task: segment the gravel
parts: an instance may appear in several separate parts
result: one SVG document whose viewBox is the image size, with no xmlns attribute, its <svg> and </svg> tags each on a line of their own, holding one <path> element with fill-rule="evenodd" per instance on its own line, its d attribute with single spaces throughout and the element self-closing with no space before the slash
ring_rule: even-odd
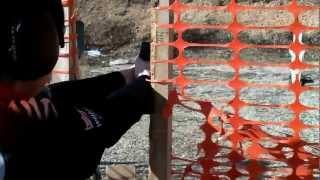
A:
<svg viewBox="0 0 320 180">
<path fill-rule="evenodd" d="M 149 142 L 148 138 L 149 124 L 149 116 L 146 115 L 125 134 L 116 145 L 106 150 L 102 158 L 100 169 L 103 175 L 105 167 L 111 164 L 130 164 L 136 166 L 137 175 L 137 179 L 147 179 L 148 169 L 148 154 Z M 185 106 L 175 105 L 173 113 L 173 140 L 172 144 L 173 155 L 187 159 L 196 159 L 201 156 L 203 152 L 198 152 L 198 144 L 204 140 L 204 133 L 199 127 L 203 125 L 206 121 L 205 117 L 201 114 L 184 107 L 187 106 L 197 108 L 197 105 L 192 102 L 186 102 Z M 235 93 L 231 88 L 226 85 L 216 85 L 208 83 L 209 84 L 192 84 L 186 87 L 184 92 L 186 96 L 191 96 L 195 99 L 205 101 L 209 101 L 217 107 L 222 108 L 226 111 L 233 112 L 232 108 L 227 106 L 227 102 L 233 99 Z M 265 105 L 276 104 L 288 104 L 294 102 L 295 96 L 293 92 L 287 89 L 277 88 L 252 88 L 244 88 L 240 93 L 240 99 L 248 103 L 257 103 Z M 260 107 L 248 106 L 240 110 L 240 116 L 251 121 L 274 122 L 288 122 L 294 117 L 294 113 L 290 109 L 283 107 L 266 108 Z M 254 67 L 250 67 L 241 71 L 241 77 L 245 80 L 255 83 L 277 83 L 288 84 L 289 80 L 290 72 L 288 68 L 270 68 L 266 67 L 260 68 Z M 220 65 L 193 65 L 190 67 L 186 68 L 184 72 L 186 76 L 198 79 L 209 79 L 228 80 L 232 78 L 233 74 L 233 70 Z M 102 61 L 104 67 L 98 64 L 91 66 L 82 64 L 83 73 L 85 77 L 90 77 L 109 72 L 129 68 L 132 64 L 121 63 L 124 62 L 132 62 L 133 57 L 128 60 L 124 60 L 119 63 L 111 63 L 107 60 Z M 271 125 L 263 125 L 261 130 L 273 136 L 282 137 L 288 137 L 293 134 L 293 130 L 285 126 Z M 319 93 L 316 91 L 307 91 L 300 96 L 301 103 L 310 107 L 319 107 Z M 300 132 L 301 139 L 309 143 L 316 143 L 320 142 L 319 129 L 313 128 L 309 128 Z M 311 125 L 319 125 L 319 112 L 316 110 L 310 110 L 301 114 L 302 121 L 306 124 Z M 222 141 L 218 139 L 219 134 L 213 134 L 212 141 L 224 146 L 224 148 L 219 149 L 220 153 L 228 153 L 231 142 L 227 141 Z M 311 69 L 305 72 L 315 80 L 315 81 L 307 86 L 319 86 L 320 77 L 318 69 Z M 178 160 L 173 160 L 175 170 L 180 171 L 184 169 L 186 163 Z M 320 151 L 309 146 L 305 149 L 320 157 Z M 228 169 L 228 165 L 219 167 L 216 171 L 222 172 Z M 201 170 L 200 166 L 194 165 L 193 169 Z M 271 141 L 266 141 L 265 146 L 272 145 Z M 212 119 L 213 122 L 219 124 L 218 119 Z M 285 162 L 274 163 L 279 166 Z M 225 160 L 217 158 L 217 160 L 223 161 Z M 251 142 L 247 142 L 247 147 Z M 172 179 L 178 179 L 176 176 Z M 112 66 L 108 65 L 116 64 Z"/>
</svg>

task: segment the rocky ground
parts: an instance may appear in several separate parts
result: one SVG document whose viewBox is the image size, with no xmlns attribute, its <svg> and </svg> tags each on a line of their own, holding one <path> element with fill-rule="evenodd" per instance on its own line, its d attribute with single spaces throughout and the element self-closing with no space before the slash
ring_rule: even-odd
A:
<svg viewBox="0 0 320 180">
<path fill-rule="evenodd" d="M 92 49 L 99 49 L 104 56 L 94 57 L 84 54 L 80 61 L 82 77 L 90 77 L 126 68 L 132 65 L 138 50 L 141 41 L 150 40 L 150 12 L 149 8 L 153 6 L 154 2 L 147 0 L 132 0 L 130 4 L 128 0 L 112 0 L 108 1 L 100 0 L 79 0 L 79 6 L 80 18 L 86 23 L 86 34 L 85 38 L 87 50 Z M 115 146 L 106 150 L 102 160 L 101 167 L 102 173 L 106 165 L 113 164 L 133 164 L 137 170 L 137 179 L 146 179 L 148 163 L 148 153 L 149 143 L 148 139 L 149 117 L 145 116 L 131 128 Z M 175 106 L 173 120 L 173 153 L 181 157 L 194 159 L 198 157 L 197 150 L 197 144 L 203 140 L 203 133 L 199 128 L 204 122 L 203 115 L 181 106 Z M 281 83 L 285 84 L 290 82 L 290 69 L 282 67 L 276 68 L 260 68 L 252 66 L 241 70 L 240 75 L 242 79 L 253 83 Z M 222 107 L 234 96 L 234 92 L 226 86 L 209 85 L 198 85 L 194 84 L 187 87 L 185 93 L 197 99 L 209 101 L 218 107 Z M 264 89 L 246 88 L 241 93 L 241 99 L 247 102 L 254 102 L 262 104 L 284 104 L 292 102 L 294 98 L 293 92 L 283 89 Z M 229 80 L 234 73 L 231 67 L 212 65 L 190 65 L 185 68 L 184 75 L 191 79 L 204 80 Z M 244 32 L 240 34 L 241 41 L 256 44 L 289 44 L 292 40 L 292 34 L 284 31 L 274 30 L 263 30 L 265 31 Z M 241 54 L 242 58 L 254 62 L 290 63 L 290 52 L 279 49 L 246 49 Z M 258 119 L 264 121 L 288 121 L 294 114 L 287 108 L 259 108 L 249 107 L 241 111 L 241 116 L 248 119 Z M 184 39 L 190 42 L 215 43 L 229 43 L 232 37 L 226 32 L 219 30 L 194 30 L 184 33 Z M 188 48 L 185 53 L 187 58 L 220 59 L 227 61 L 230 59 L 231 51 L 227 49 L 211 48 Z M 273 18 L 262 12 L 260 16 L 255 19 L 250 14 L 244 14 L 239 18 L 245 23 L 258 25 L 262 23 L 285 23 L 289 20 L 285 13 L 272 13 Z M 183 16 L 185 21 L 204 21 L 205 17 L 211 19 L 208 23 L 222 23 L 228 21 L 228 15 L 223 13 L 212 16 L 192 12 Z M 319 93 L 315 91 L 310 91 L 303 94 L 300 99 L 303 104 L 312 107 L 319 107 Z M 276 136 L 287 136 L 293 133 L 289 128 L 270 126 L 263 126 L 263 131 Z M 302 139 L 310 143 L 320 143 L 319 129 L 310 129 L 301 133 Z M 307 44 L 320 46 L 320 31 L 314 31 L 303 34 L 302 41 Z M 315 110 L 302 114 L 302 118 L 305 124 L 319 125 L 320 114 Z M 315 11 L 301 16 L 301 21 L 308 25 L 319 26 L 319 12 Z M 289 0 L 240 0 L 244 4 L 253 3 L 257 5 L 268 5 L 287 4 Z M 320 86 L 320 73 L 318 68 L 306 70 L 303 74 L 310 77 L 315 81 L 307 86 Z M 305 61 L 312 64 L 319 64 L 320 52 L 319 48 L 305 53 Z M 224 5 L 229 1 L 223 0 L 182 0 L 186 3 L 208 5 Z M 305 4 L 320 4 L 320 0 L 300 0 Z M 313 149 L 314 153 L 320 156 L 319 150 Z M 275 21 L 264 21 L 266 17 Z M 177 75 L 176 67 L 173 74 Z M 226 106 L 226 111 L 231 109 Z"/>
<path fill-rule="evenodd" d="M 103 173 L 105 165 L 116 164 L 130 164 L 135 166 L 137 171 L 137 179 L 146 179 L 148 163 L 148 153 L 149 143 L 148 139 L 149 121 L 149 116 L 144 116 L 141 121 L 134 125 L 121 139 L 116 145 L 109 149 L 106 149 L 102 162 L 101 169 Z M 204 118 L 202 114 L 192 111 L 181 106 L 177 106 L 174 110 L 173 123 L 173 153 L 180 157 L 192 159 L 198 157 L 197 144 L 203 140 L 203 133 L 199 128 L 204 122 Z M 246 88 L 241 94 L 241 99 L 249 102 L 253 102 L 263 104 L 285 104 L 294 101 L 294 93 L 283 89 L 264 89 Z M 225 86 L 209 85 L 200 86 L 194 85 L 189 86 L 186 90 L 186 94 L 201 100 L 208 100 L 218 107 L 226 105 L 226 101 L 232 99 L 234 92 L 229 88 Z M 269 122 L 269 120 L 280 122 L 289 120 L 293 117 L 293 113 L 289 109 L 283 108 L 259 108 L 249 107 L 241 111 L 240 115 L 247 119 L 259 119 L 265 122 Z M 290 71 L 276 68 L 266 68 L 262 71 L 257 69 L 252 68 L 244 72 L 244 79 L 251 80 L 255 82 L 276 82 L 289 83 Z M 219 79 L 228 79 L 232 73 L 220 67 L 215 66 L 203 73 L 203 68 L 195 67 L 186 72 L 188 74 L 193 77 L 199 78 L 199 71 L 201 71 L 203 79 L 215 77 Z M 290 136 L 293 132 L 285 127 L 269 125 L 262 127 L 263 131 L 276 136 Z M 312 107 L 319 107 L 319 93 L 315 91 L 304 94 L 301 98 L 301 102 Z M 316 143 L 320 141 L 319 133 L 319 129 L 310 129 L 302 133 L 303 139 L 310 143 Z M 303 114 L 302 120 L 307 124 L 314 125 L 319 125 L 319 112 L 315 110 Z M 128 67 L 131 64 L 117 65 L 111 67 L 97 68 L 90 70 L 91 76 L 93 76 L 111 71 Z M 315 83 L 309 85 L 319 86 L 320 78 L 320 74 L 319 69 L 315 69 L 309 73 L 315 79 Z M 320 156 L 320 151 L 315 150 L 315 153 Z"/>
</svg>

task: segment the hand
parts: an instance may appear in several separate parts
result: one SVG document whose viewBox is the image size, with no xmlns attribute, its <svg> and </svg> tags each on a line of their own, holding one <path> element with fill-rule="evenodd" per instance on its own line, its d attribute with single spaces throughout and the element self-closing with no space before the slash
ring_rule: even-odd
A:
<svg viewBox="0 0 320 180">
<path fill-rule="evenodd" d="M 136 78 L 144 75 L 149 76 L 150 76 L 150 43 L 148 42 L 143 42 L 141 43 L 140 52 L 136 59 L 135 64 L 135 76 Z"/>
<path fill-rule="evenodd" d="M 128 69 L 120 71 L 126 80 L 126 84 L 129 84 L 137 78 L 141 76 L 150 76 L 150 43 L 148 42 L 142 42 L 139 55 L 137 56 L 133 66 L 132 66 Z"/>
<path fill-rule="evenodd" d="M 150 76 L 150 63 L 146 61 L 142 60 L 139 56 L 136 58 L 135 65 L 135 78 L 137 78 L 141 76 Z"/>
</svg>

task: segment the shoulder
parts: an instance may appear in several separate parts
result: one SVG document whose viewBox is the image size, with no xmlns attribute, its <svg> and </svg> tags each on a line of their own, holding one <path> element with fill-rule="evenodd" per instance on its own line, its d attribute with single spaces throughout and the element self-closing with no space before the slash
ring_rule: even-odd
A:
<svg viewBox="0 0 320 180">
<path fill-rule="evenodd" d="M 57 118 L 58 117 L 58 113 L 55 105 L 50 98 L 50 96 L 45 93 L 42 93 L 38 95 L 38 96 L 27 99 L 17 100 L 13 100 L 9 103 L 7 108 L 9 112 L 20 116 L 28 117 L 34 119 L 42 120 L 46 120 L 53 117 Z"/>
<path fill-rule="evenodd" d="M 46 98 L 37 99 L 35 98 L 29 98 L 31 99 L 21 100 L 12 100 L 8 106 L 8 110 L 13 113 L 18 115 L 22 115 L 26 116 L 30 118 L 35 118 L 39 120 L 46 120 L 50 117 L 55 116 L 53 117 L 58 117 L 58 113 L 55 107 L 55 106 L 50 99 Z"/>
</svg>

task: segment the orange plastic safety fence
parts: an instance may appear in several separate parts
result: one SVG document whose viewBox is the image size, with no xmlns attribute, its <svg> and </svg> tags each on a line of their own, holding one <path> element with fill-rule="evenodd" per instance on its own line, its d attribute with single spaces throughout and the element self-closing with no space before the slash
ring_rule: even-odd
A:
<svg viewBox="0 0 320 180">
<path fill-rule="evenodd" d="M 295 0 L 280 6 L 254 6 L 242 5 L 234 0 L 225 5 L 220 6 L 185 4 L 180 0 L 176 0 L 166 7 L 158 7 L 156 11 L 174 13 L 174 22 L 169 24 L 155 21 L 158 29 L 170 29 L 177 34 L 174 40 L 170 42 L 152 42 L 155 47 L 167 46 L 175 50 L 173 59 L 152 59 L 153 64 L 168 63 L 176 67 L 175 76 L 171 79 L 156 79 L 152 78 L 154 83 L 167 83 L 176 88 L 171 92 L 167 106 L 164 112 L 164 116 L 172 116 L 175 106 L 183 107 L 192 112 L 191 116 L 197 113 L 203 116 L 200 128 L 203 136 L 201 142 L 196 145 L 198 150 L 194 158 L 179 157 L 175 150 L 172 155 L 172 179 L 257 179 L 261 178 L 270 179 L 313 179 L 319 176 L 319 159 L 320 155 L 319 136 L 319 82 L 312 85 L 303 85 L 300 78 L 300 73 L 313 69 L 320 70 L 319 59 L 315 63 L 307 61 L 305 57 L 308 51 L 319 51 L 319 39 L 310 44 L 305 43 L 302 37 L 304 33 L 311 31 L 320 32 L 319 21 L 315 24 L 302 23 L 303 13 L 315 11 L 319 14 L 320 7 L 316 5 L 304 5 Z M 240 34 L 249 30 L 259 31 L 282 30 L 291 33 L 291 42 L 265 45 L 243 42 Z M 276 26 L 261 22 L 255 25 L 240 20 L 241 13 L 259 12 L 254 16 L 275 10 L 291 14 L 292 22 L 280 22 Z M 266 49 L 273 52 L 284 50 L 289 51 L 289 62 L 281 61 L 272 61 L 268 62 L 267 57 L 259 61 L 250 61 L 250 57 L 243 56 L 244 50 L 249 49 Z M 187 41 L 185 32 L 196 29 L 197 31 L 206 30 L 222 30 L 232 36 L 231 41 L 222 43 L 218 42 L 210 43 L 210 38 L 208 34 L 199 42 Z M 194 16 L 185 15 L 191 11 L 203 18 L 210 17 L 210 13 L 200 16 L 203 11 L 214 13 L 218 11 L 229 12 L 231 21 L 227 23 L 219 23 L 208 21 L 197 23 L 193 22 Z M 209 100 L 205 90 L 202 95 L 207 98 L 199 98 L 189 92 L 197 90 L 196 86 L 206 86 L 212 88 L 224 86 L 225 88 L 220 91 L 215 91 L 214 96 L 220 93 L 221 103 L 217 103 L 217 99 Z M 218 57 L 204 58 L 206 51 L 199 51 L 201 55 L 195 58 L 188 57 L 188 51 L 193 48 L 197 50 L 201 49 L 230 49 Z M 289 84 L 289 79 L 276 79 L 282 75 L 283 71 L 291 72 L 293 81 Z M 251 72 L 253 76 L 260 75 L 253 73 L 252 69 L 260 70 L 261 77 L 249 77 Z M 311 140 L 302 138 L 305 133 L 316 136 Z M 273 72 L 276 80 L 268 79 L 270 74 L 265 73 L 266 68 L 268 73 Z M 231 54 L 228 60 L 218 59 L 227 53 Z M 265 93 L 276 88 L 278 93 Z M 278 99 L 277 103 L 262 99 Z M 214 76 L 201 78 L 210 72 Z M 283 100 L 283 96 L 291 97 L 291 100 Z M 252 59 L 259 55 L 256 51 L 251 58 Z M 254 78 L 261 78 L 265 81 L 255 81 Z M 190 19 L 191 23 L 185 22 L 184 18 Z M 183 142 L 185 144 L 194 144 L 190 141 Z M 271 115 L 262 117 L 259 113 Z M 180 152 L 187 151 L 190 149 L 180 149 Z M 305 97 L 309 97 L 310 102 L 306 102 Z M 252 99 L 252 92 L 257 98 Z M 191 124 L 195 117 L 189 119 Z M 309 117 L 313 123 L 306 121 Z M 185 146 L 172 147 L 178 149 Z M 180 121 L 174 117 L 173 121 Z M 319 73 L 315 76 L 319 79 Z"/>
</svg>

